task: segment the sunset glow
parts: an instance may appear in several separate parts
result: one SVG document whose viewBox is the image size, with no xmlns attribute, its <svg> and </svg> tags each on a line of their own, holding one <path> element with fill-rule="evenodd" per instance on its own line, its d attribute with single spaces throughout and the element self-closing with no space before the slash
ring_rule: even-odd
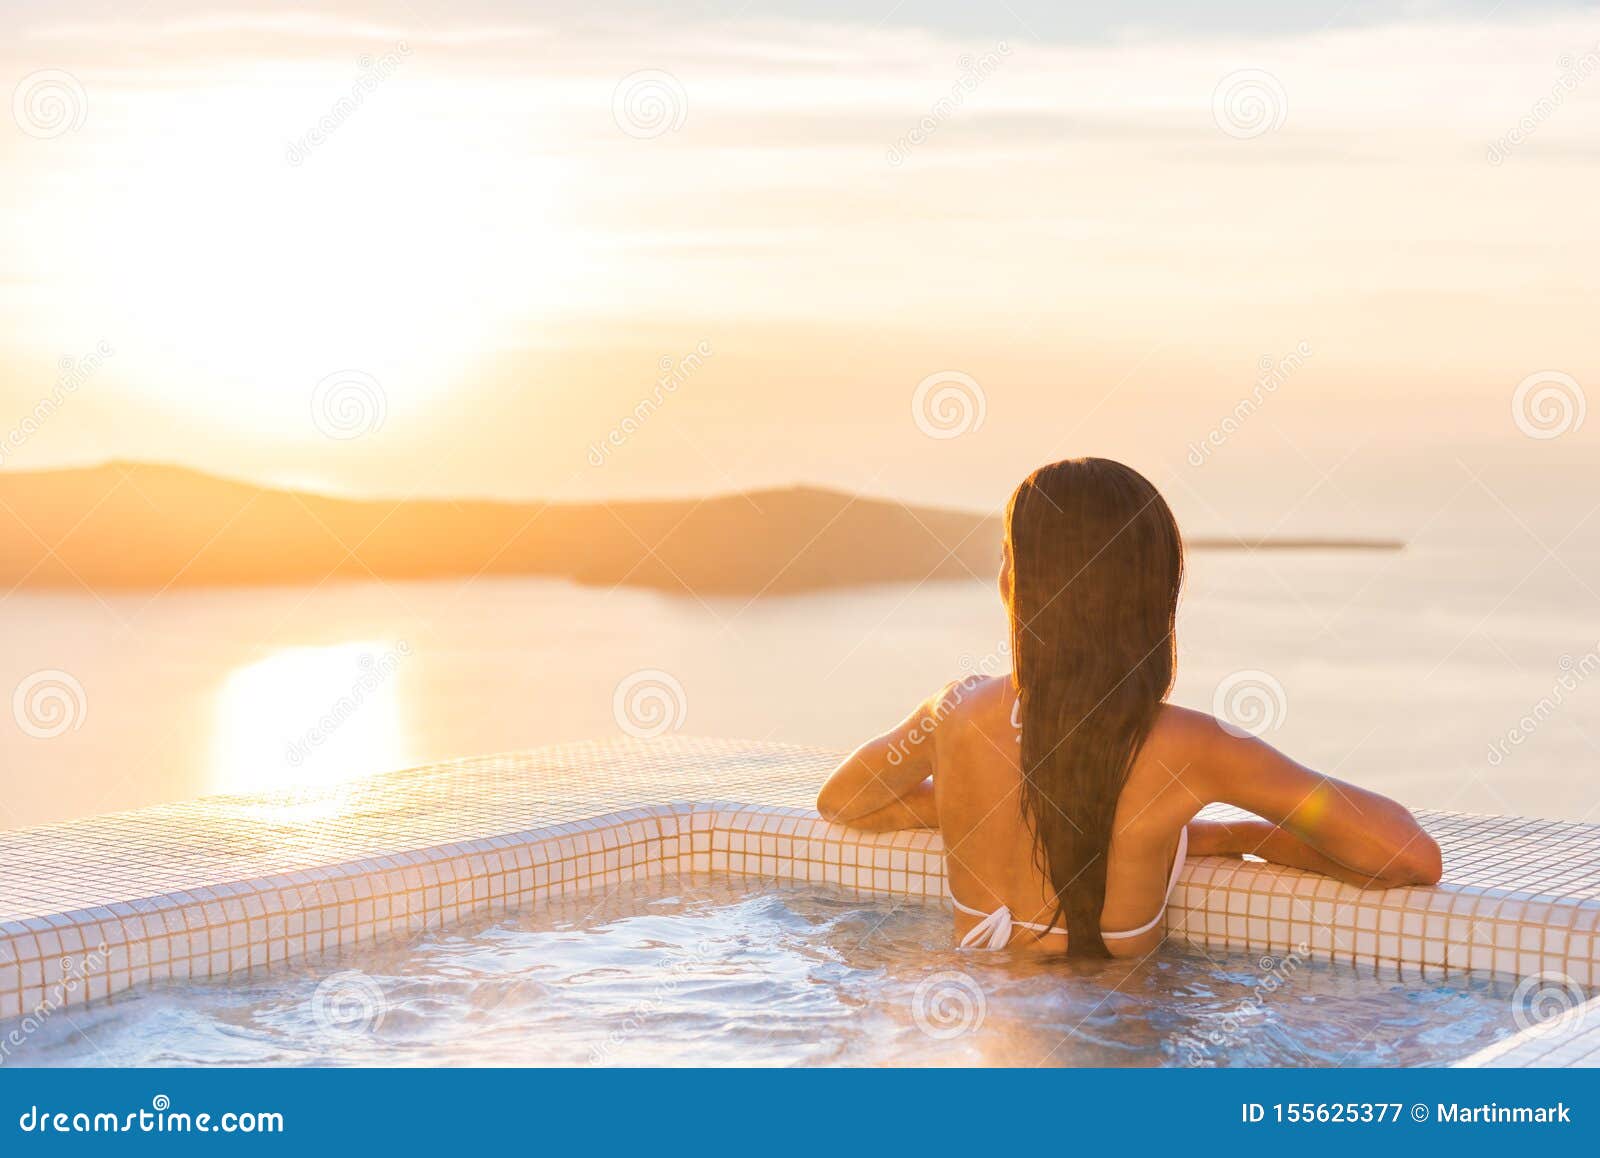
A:
<svg viewBox="0 0 1600 1158">
<path fill-rule="evenodd" d="M 230 674 L 216 696 L 214 726 L 214 781 L 211 792 L 243 792 L 290 788 L 310 793 L 315 804 L 317 791 L 405 765 L 408 753 L 395 674 L 404 656 L 384 643 L 368 640 L 328 647 L 283 649 Z"/>
<path fill-rule="evenodd" d="M 1405 1146 L 1457 1124 L 1555 1126 L 1516 1137 L 1569 1152 L 1596 1130 L 1575 1071 L 1600 1060 L 1600 390 L 1600 0 L 1127 0 L 673 0 L 5 0 L 0 28 L 0 524 L 0 1079 L 0 1129 L 26 1136 L 286 1135 L 292 1144 L 421 1155 L 566 1142 L 604 1154 L 711 1109 L 724 1148 L 792 1133 L 790 1102 L 676 1092 L 647 1068 L 852 1069 L 852 1081 L 977 1082 L 990 1067 L 1068 1083 L 1068 1115 L 1124 1150 L 1155 1098 L 1204 1145 Z M 957 1115 L 818 1106 L 828 1149 L 992 1150 L 997 1129 L 972 1096 Z M 532 1120 L 519 1067 L 599 1091 Z M 1142 1076 L 1199 1067 L 1223 1083 Z"/>
<path fill-rule="evenodd" d="M 22 119 L 0 141 L 6 172 L 0 402 L 20 416 L 49 390 L 56 365 L 107 341 L 117 352 L 44 437 L 10 448 L 8 465 L 38 467 L 113 457 L 156 458 L 265 478 L 301 475 L 365 493 L 680 494 L 807 479 L 907 495 L 937 495 L 951 463 L 999 495 L 1018 458 L 1042 460 L 1089 443 L 1170 465 L 1250 387 L 1257 364 L 1307 345 L 1313 352 L 1258 452 L 1291 469 L 1350 453 L 1366 407 L 1384 407 L 1383 439 L 1400 443 L 1431 431 L 1445 395 L 1457 437 L 1525 450 L 1504 414 L 1516 382 L 1550 365 L 1583 381 L 1600 370 L 1581 335 L 1600 244 L 1594 170 L 1573 160 L 1600 122 L 1594 26 L 1576 15 L 1438 14 L 1434 20 L 1201 35 L 1176 26 L 1078 38 L 996 17 L 990 29 L 924 12 L 874 26 L 768 10 L 734 23 L 699 17 L 657 22 L 545 19 L 476 4 L 412 21 L 340 4 L 303 14 L 213 13 L 168 1 L 135 27 L 86 21 L 69 4 L 23 9 L 0 57 Z M 917 382 L 949 367 L 985 383 L 990 424 L 936 464 L 889 452 Z M 706 342 L 718 352 L 656 433 L 599 471 L 584 469 L 585 450 L 647 394 L 658 363 Z M 343 446 L 310 421 L 317 383 L 350 369 L 382 385 L 384 424 Z M 800 455 L 793 435 L 827 443 Z"/>
</svg>

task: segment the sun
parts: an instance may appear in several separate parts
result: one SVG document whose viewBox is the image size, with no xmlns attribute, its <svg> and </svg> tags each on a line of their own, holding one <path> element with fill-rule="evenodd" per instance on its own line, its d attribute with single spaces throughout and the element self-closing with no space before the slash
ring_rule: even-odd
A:
<svg viewBox="0 0 1600 1158">
<path fill-rule="evenodd" d="M 34 243 L 64 313 L 117 347 L 117 378 L 160 404 L 253 432 L 314 435 L 305 422 L 307 401 L 316 384 L 330 374 L 353 369 L 381 381 L 392 410 L 428 403 L 461 378 L 480 359 L 559 306 L 570 255 L 566 232 L 554 223 L 561 184 L 559 166 L 532 150 L 512 152 L 438 123 L 421 95 L 395 81 L 315 150 L 293 161 L 287 154 L 284 108 L 311 107 L 339 87 L 283 65 L 274 77 L 211 87 L 203 103 L 150 94 L 108 112 L 126 118 L 83 180 L 65 181 L 33 226 Z"/>
</svg>

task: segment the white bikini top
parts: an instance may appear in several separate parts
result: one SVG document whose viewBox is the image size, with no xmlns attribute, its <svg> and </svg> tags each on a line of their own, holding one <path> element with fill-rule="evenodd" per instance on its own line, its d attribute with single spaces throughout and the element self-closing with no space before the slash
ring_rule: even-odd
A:
<svg viewBox="0 0 1600 1158">
<path fill-rule="evenodd" d="M 952 896 L 952 903 L 959 912 L 983 918 L 962 939 L 959 948 L 1003 949 L 1007 946 L 1016 927 L 1042 934 L 1066 935 L 1067 930 L 1049 925 L 1014 920 L 1009 907 L 1002 905 L 988 913 L 964 905 Z M 1180 833 L 1173 865 L 1161 907 L 1151 920 L 1135 929 L 1121 932 L 1101 932 L 1102 939 L 1107 941 L 1135 938 L 1151 930 L 1163 919 L 1166 908 L 1186 860 L 1187 850 L 1187 832 L 1186 827 Z"/>
<path fill-rule="evenodd" d="M 1067 930 L 1048 925 L 1014 920 L 1009 907 L 1003 905 L 989 912 L 965 906 L 951 894 L 952 903 L 957 911 L 982 918 L 963 938 L 959 947 L 963 949 L 976 948 L 995 950 L 1006 948 L 1015 928 L 1021 928 L 1043 935 L 1066 935 Z M 1133 930 L 1101 933 L 1102 940 L 1118 940 L 1135 938 L 1151 930 L 1162 920 L 1187 856 L 1187 827 L 1180 832 L 1173 864 L 1161 907 L 1151 920 Z M 1011 722 L 1017 730 L 1020 745 L 1020 701 L 1015 701 L 1011 713 Z"/>
</svg>

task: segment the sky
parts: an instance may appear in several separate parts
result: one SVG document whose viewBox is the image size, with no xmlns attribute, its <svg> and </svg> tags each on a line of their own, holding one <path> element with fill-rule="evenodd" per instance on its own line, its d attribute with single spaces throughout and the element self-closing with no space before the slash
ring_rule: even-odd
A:
<svg viewBox="0 0 1600 1158">
<path fill-rule="evenodd" d="M 0 470 L 28 470 L 120 459 L 156 460 L 331 493 L 581 498 L 697 494 L 804 482 L 983 509 L 1037 463 L 1084 452 L 1122 457 L 1155 477 L 1206 530 L 1408 534 L 1461 487 L 1569 527 L 1595 490 L 1600 417 L 1583 420 L 1600 378 L 1594 331 L 1600 246 L 1600 13 L 1593 4 L 1136 4 L 1093 14 L 1045 3 L 453 4 L 130 4 L 10 0 L 0 15 L 0 171 Z"/>
</svg>

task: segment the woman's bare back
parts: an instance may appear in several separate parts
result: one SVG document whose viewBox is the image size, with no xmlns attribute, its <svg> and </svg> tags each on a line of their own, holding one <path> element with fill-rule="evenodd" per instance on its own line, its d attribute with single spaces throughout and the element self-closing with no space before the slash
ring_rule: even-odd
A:
<svg viewBox="0 0 1600 1158">
<path fill-rule="evenodd" d="M 986 911 L 1006 905 L 1019 921 L 1049 926 L 1055 916 L 1054 892 L 1033 856 L 1033 835 L 1021 808 L 1020 744 L 1015 719 L 1016 692 L 1009 678 L 987 678 L 953 684 L 940 699 L 945 709 L 933 734 L 936 801 L 940 831 L 946 848 L 949 889 L 965 906 Z M 1132 766 L 1118 802 L 1110 847 L 1102 928 L 1108 932 L 1137 929 L 1161 912 L 1181 832 L 1203 803 L 1183 782 L 1182 765 L 1170 765 L 1173 728 L 1162 721 L 1172 710 L 1163 712 Z M 1136 937 L 1106 941 L 1114 956 L 1143 955 L 1160 942 L 1160 925 Z M 1043 935 L 1019 930 L 1013 943 L 1063 952 L 1067 940 L 1062 932 Z M 956 912 L 958 936 L 964 935 L 980 918 Z M 1062 809 L 1071 821 L 1070 801 Z"/>
<path fill-rule="evenodd" d="M 1103 934 L 1138 929 L 1161 914 L 1180 836 L 1186 836 L 1189 857 L 1254 855 L 1271 862 L 1322 873 L 1365 889 L 1436 883 L 1441 873 L 1439 849 L 1405 808 L 1384 796 L 1312 771 L 1254 737 L 1224 727 L 1204 713 L 1163 703 L 1123 782 L 1113 819 L 1101 920 Z M 1017 921 L 1049 926 L 1055 914 L 1054 890 L 1035 855 L 1032 830 L 1023 813 L 1015 689 L 1009 677 L 967 679 L 948 686 L 889 731 L 864 744 L 842 762 L 819 793 L 818 809 L 828 819 L 871 831 L 937 826 L 946 845 L 949 891 L 963 906 L 986 913 L 1005 906 Z M 1164 934 L 1159 920 L 1145 933 L 1105 941 L 1113 956 L 1141 956 L 1159 946 Z M 1034 934 L 1018 927 L 1010 943 L 1063 953 L 1065 933 Z M 1199 820 L 1198 811 L 1211 802 L 1227 802 L 1256 815 L 1248 820 Z M 982 918 L 956 911 L 958 940 Z M 1059 805 L 1070 820 L 1070 800 Z"/>
</svg>

